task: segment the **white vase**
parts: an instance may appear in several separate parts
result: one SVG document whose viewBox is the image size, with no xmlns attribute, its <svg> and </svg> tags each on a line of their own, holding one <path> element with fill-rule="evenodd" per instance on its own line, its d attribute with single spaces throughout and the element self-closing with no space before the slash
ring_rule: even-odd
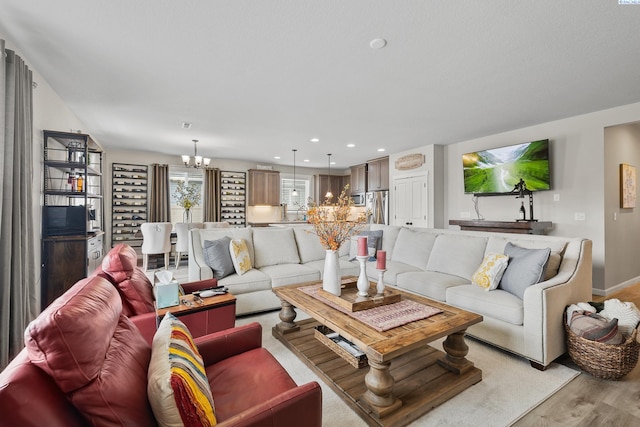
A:
<svg viewBox="0 0 640 427">
<path fill-rule="evenodd" d="M 325 260 L 323 274 L 323 290 L 324 290 L 337 296 L 341 296 L 341 279 L 340 268 L 337 250 L 326 250 Z"/>
</svg>

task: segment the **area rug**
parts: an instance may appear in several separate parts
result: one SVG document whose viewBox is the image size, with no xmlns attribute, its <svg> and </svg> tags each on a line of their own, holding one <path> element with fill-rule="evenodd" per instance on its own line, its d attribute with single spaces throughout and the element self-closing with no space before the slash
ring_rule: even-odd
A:
<svg viewBox="0 0 640 427">
<path fill-rule="evenodd" d="M 481 382 L 469 388 L 410 424 L 411 427 L 428 426 L 509 426 L 526 414 L 575 378 L 580 373 L 563 365 L 553 363 L 543 372 L 533 369 L 525 359 L 513 356 L 481 342 L 471 339 L 466 339 L 470 351 L 467 358 L 483 371 L 483 378 Z M 263 344 L 287 370 L 298 384 L 316 381 L 321 385 L 323 394 L 323 426 L 366 426 L 365 422 L 339 398 L 337 394 L 300 360 L 271 335 L 271 328 L 279 322 L 278 311 L 268 313 L 238 318 L 235 325 L 241 325 L 256 321 L 263 326 Z M 303 313 L 299 313 L 296 321 L 309 317 Z M 441 339 L 433 346 L 441 350 Z"/>
</svg>

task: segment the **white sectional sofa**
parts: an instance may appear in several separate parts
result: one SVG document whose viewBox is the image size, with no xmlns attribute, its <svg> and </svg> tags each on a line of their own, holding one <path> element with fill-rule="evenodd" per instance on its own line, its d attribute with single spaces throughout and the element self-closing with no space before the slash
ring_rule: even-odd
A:
<svg viewBox="0 0 640 427">
<path fill-rule="evenodd" d="M 467 334 L 529 359 L 534 367 L 542 369 L 566 351 L 562 315 L 567 304 L 591 300 L 592 279 L 591 241 L 586 239 L 484 232 L 399 227 L 373 224 L 368 227 L 370 231 L 382 232 L 381 247 L 387 254 L 386 284 L 483 315 L 483 322 L 471 327 Z M 273 287 L 321 279 L 325 253 L 316 236 L 307 232 L 309 227 L 281 228 L 277 227 L 216 230 L 190 230 L 189 280 L 198 280 L 212 277 L 212 270 L 204 263 L 203 248 L 205 240 L 214 240 L 224 236 L 247 241 L 254 269 L 241 276 L 233 274 L 220 280 L 237 298 L 237 315 L 279 308 L 280 302 L 271 291 Z M 551 252 L 544 280 L 526 288 L 522 298 L 499 288 L 488 292 L 471 282 L 472 276 L 489 252 L 503 252 L 507 242 L 525 248 L 536 249 L 549 248 Z M 357 275 L 360 271 L 357 263 L 348 261 L 349 245 L 342 245 L 340 261 L 343 275 Z M 377 280 L 376 262 L 369 262 L 367 266 L 367 273 L 371 280 Z"/>
</svg>

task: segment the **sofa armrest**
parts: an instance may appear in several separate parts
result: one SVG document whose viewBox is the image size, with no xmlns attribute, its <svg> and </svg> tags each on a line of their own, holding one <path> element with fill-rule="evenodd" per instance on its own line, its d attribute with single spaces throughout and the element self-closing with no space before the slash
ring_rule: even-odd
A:
<svg viewBox="0 0 640 427">
<path fill-rule="evenodd" d="M 151 312 L 132 316 L 129 318 L 134 324 L 138 329 L 147 342 L 152 345 L 153 338 L 157 329 L 157 317 L 155 311 Z"/>
<path fill-rule="evenodd" d="M 318 383 L 314 381 L 287 391 L 233 417 L 218 424 L 221 427 L 232 426 L 236 427 L 262 425 L 282 426 L 303 425 L 307 427 L 322 427 L 322 392 Z"/>
<path fill-rule="evenodd" d="M 208 279 L 190 282 L 181 284 L 185 294 L 191 294 L 192 292 L 210 288 L 217 286 L 217 279 L 213 278 L 214 279 Z"/>
<path fill-rule="evenodd" d="M 253 349 L 262 347 L 262 326 L 257 322 L 253 322 L 249 324 L 233 328 L 194 338 L 194 342 L 198 348 L 203 360 L 205 366 L 209 366 L 234 355 L 242 353 Z"/>
</svg>

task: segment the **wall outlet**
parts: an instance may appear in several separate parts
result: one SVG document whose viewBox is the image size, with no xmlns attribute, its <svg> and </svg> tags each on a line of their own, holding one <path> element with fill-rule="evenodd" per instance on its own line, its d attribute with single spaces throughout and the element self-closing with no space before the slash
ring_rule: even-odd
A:
<svg viewBox="0 0 640 427">
<path fill-rule="evenodd" d="M 578 221 L 585 221 L 586 217 L 586 214 L 583 212 L 575 212 L 574 217 L 575 220 Z"/>
<path fill-rule="evenodd" d="M 556 202 L 560 201 L 560 195 L 559 193 L 555 193 L 554 195 L 553 193 L 553 201 Z"/>
<path fill-rule="evenodd" d="M 470 214 L 471 213 L 467 211 L 465 212 L 460 212 L 460 217 L 463 218 L 467 218 L 467 219 L 471 217 Z"/>
</svg>

